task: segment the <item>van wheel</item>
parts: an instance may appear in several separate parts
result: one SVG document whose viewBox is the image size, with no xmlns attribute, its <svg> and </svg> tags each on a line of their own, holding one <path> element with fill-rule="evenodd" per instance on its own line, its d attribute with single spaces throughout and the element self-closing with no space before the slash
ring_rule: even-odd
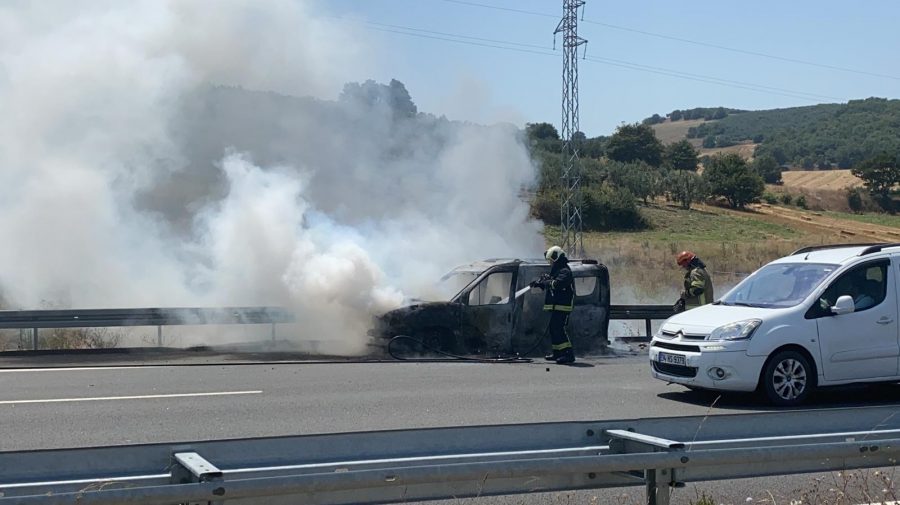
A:
<svg viewBox="0 0 900 505">
<path fill-rule="evenodd" d="M 763 374 L 763 389 L 771 403 L 781 406 L 794 406 L 803 402 L 815 386 L 815 380 L 810 363 L 801 353 L 795 351 L 787 350 L 776 354 L 768 361 Z"/>
<path fill-rule="evenodd" d="M 443 352 L 452 353 L 457 352 L 457 344 L 455 336 L 452 331 L 447 328 L 441 327 L 430 327 L 422 330 L 419 334 L 419 338 L 431 349 L 426 349 L 426 353 L 434 350 L 438 350 Z"/>
</svg>

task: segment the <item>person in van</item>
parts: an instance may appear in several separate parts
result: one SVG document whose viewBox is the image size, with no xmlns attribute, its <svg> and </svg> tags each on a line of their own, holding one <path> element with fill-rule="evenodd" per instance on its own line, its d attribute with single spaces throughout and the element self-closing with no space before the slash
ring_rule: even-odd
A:
<svg viewBox="0 0 900 505">
<path fill-rule="evenodd" d="M 676 312 L 698 307 L 714 301 L 714 291 L 711 277 L 707 271 L 705 263 L 691 251 L 683 251 L 676 256 L 676 263 L 685 270 L 682 292 L 674 307 Z"/>
</svg>

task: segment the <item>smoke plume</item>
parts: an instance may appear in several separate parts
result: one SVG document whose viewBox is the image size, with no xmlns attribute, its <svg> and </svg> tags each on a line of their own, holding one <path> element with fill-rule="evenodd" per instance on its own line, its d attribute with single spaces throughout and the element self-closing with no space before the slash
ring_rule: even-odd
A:
<svg viewBox="0 0 900 505">
<path fill-rule="evenodd" d="M 439 276 L 459 263 L 488 257 L 532 255 L 542 247 L 538 228 L 518 194 L 534 177 L 533 166 L 515 128 L 507 126 L 486 127 L 452 122 L 419 112 L 402 83 L 361 82 L 378 64 L 377 44 L 354 25 L 317 15 L 312 2 L 281 0 L 255 2 L 251 0 L 15 1 L 0 3 L 0 237 L 0 287 L 7 308 L 280 305 L 293 309 L 301 323 L 290 330 L 292 339 L 327 341 L 325 352 L 362 353 L 370 315 L 400 305 L 406 297 L 428 295 Z"/>
</svg>

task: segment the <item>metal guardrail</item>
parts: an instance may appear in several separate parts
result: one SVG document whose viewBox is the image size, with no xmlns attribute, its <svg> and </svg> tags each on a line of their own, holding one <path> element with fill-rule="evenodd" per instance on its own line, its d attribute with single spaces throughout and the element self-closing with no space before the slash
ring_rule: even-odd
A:
<svg viewBox="0 0 900 505">
<path fill-rule="evenodd" d="M 39 346 L 39 331 L 43 328 L 69 328 L 157 326 L 157 345 L 162 346 L 162 327 L 172 325 L 247 324 L 272 324 L 272 338 L 275 339 L 275 325 L 294 322 L 294 314 L 285 308 L 277 307 L 224 307 L 220 308 L 155 308 L 99 309 L 35 310 L 0 311 L 0 329 L 32 329 L 32 349 L 37 350 Z M 674 314 L 672 307 L 665 305 L 610 305 L 610 320 L 644 320 L 648 337 L 652 334 L 651 321 L 666 319 Z"/>
<path fill-rule="evenodd" d="M 32 349 L 37 350 L 39 333 L 40 328 L 132 327 L 137 326 L 156 326 L 158 330 L 158 345 L 162 344 L 162 326 L 177 325 L 272 324 L 272 336 L 275 337 L 275 325 L 279 323 L 289 323 L 294 321 L 293 313 L 281 307 L 222 307 L 220 308 L 153 308 L 107 309 L 39 310 L 0 311 L 0 329 L 32 329 Z"/>
<path fill-rule="evenodd" d="M 667 505 L 671 491 L 687 482 L 892 466 L 900 454 L 900 417 L 896 406 L 691 417 L 444 428 L 52 450 L 0 452 L 0 504 L 152 504 L 198 502 L 221 503 L 299 503 L 325 505 L 385 503 L 644 485 L 650 505 Z"/>
<path fill-rule="evenodd" d="M 647 340 L 652 336 L 652 320 L 663 320 L 667 319 L 675 314 L 673 306 L 669 305 L 610 305 L 610 320 L 644 320 Z"/>
</svg>

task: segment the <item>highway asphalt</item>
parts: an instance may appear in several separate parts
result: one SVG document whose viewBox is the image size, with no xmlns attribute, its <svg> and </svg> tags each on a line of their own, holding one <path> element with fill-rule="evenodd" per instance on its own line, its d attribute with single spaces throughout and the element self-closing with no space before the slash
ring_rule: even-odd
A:
<svg viewBox="0 0 900 505">
<path fill-rule="evenodd" d="M 413 363 L 298 363 L 214 364 L 215 360 L 167 360 L 167 365 L 134 366 L 105 360 L 105 367 L 94 367 L 80 358 L 65 362 L 37 357 L 2 358 L 0 367 L 0 451 L 39 449 L 426 427 L 630 418 L 753 412 L 775 410 L 753 395 L 724 395 L 693 392 L 652 379 L 643 354 L 582 360 L 576 367 L 541 364 Z M 676 491 L 674 503 L 692 503 L 704 492 L 715 496 L 716 503 L 748 503 L 769 498 L 769 492 L 786 504 L 806 490 L 823 487 L 814 479 L 835 480 L 825 484 L 825 494 L 847 476 L 815 475 L 692 485 Z M 831 390 L 815 395 L 808 407 L 812 416 L 817 408 L 880 404 L 900 404 L 900 386 L 889 385 Z M 540 496 L 484 499 L 478 503 L 640 503 L 641 489 L 630 489 Z M 61 368 L 43 368 L 48 361 Z"/>
</svg>

